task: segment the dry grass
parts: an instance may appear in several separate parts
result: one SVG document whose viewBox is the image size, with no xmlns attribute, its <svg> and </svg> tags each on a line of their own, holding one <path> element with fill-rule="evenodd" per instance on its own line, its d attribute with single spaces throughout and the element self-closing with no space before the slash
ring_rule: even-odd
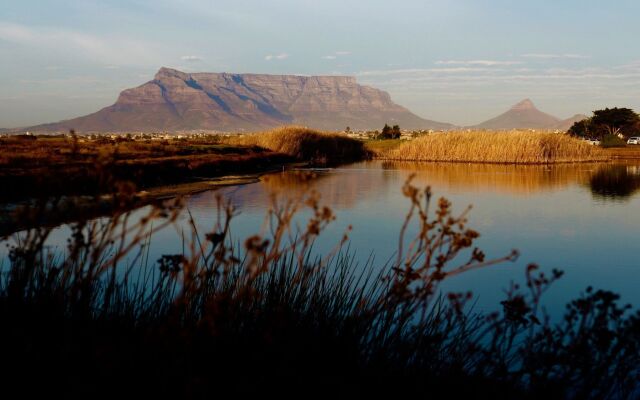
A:
<svg viewBox="0 0 640 400">
<path fill-rule="evenodd" d="M 246 153 L 248 149 L 240 148 L 222 144 L 216 138 L 208 139 L 196 139 L 182 140 L 178 139 L 151 141 L 129 141 L 124 137 L 115 140 L 106 137 L 96 140 L 80 139 L 76 141 L 70 138 L 40 136 L 32 140 L 26 140 L 15 137 L 0 138 L 0 168 L 22 168 L 27 169 L 38 165 L 42 166 L 78 164 L 92 165 L 101 157 L 107 157 L 114 158 L 119 161 L 133 161 L 137 163 L 143 163 L 150 160 L 159 160 L 164 158 L 191 157 L 206 155 L 232 155 Z"/>
<path fill-rule="evenodd" d="M 256 172 L 274 168 L 291 161 L 291 157 L 261 148 L 223 144 L 216 138 L 204 139 L 145 141 L 128 141 L 124 138 L 116 140 L 105 138 L 93 140 L 40 136 L 36 139 L 26 140 L 15 137 L 0 138 L 0 186 L 13 189 L 0 192 L 0 202 L 20 200 L 31 197 L 49 196 L 61 194 L 73 195 L 82 194 L 92 194 L 105 190 L 104 174 L 123 178 L 135 184 L 138 189 L 142 189 L 187 182 L 228 174 Z"/>
<path fill-rule="evenodd" d="M 302 127 L 290 126 L 252 134 L 237 138 L 229 139 L 230 143 L 238 145 L 244 145 L 257 146 L 294 157 L 299 160 L 319 162 L 338 161 L 342 162 L 360 160 L 368 157 L 369 153 L 362 142 L 348 137 L 346 135 L 330 132 L 323 132 Z"/>
<path fill-rule="evenodd" d="M 378 156 L 383 159 L 402 161 L 436 161 L 459 162 L 501 163 L 540 164 L 568 162 L 604 161 L 610 159 L 601 149 L 590 145 L 564 134 L 522 131 L 498 132 L 475 131 L 471 132 L 453 132 L 428 135 L 406 143 Z"/>
<path fill-rule="evenodd" d="M 364 142 L 368 150 L 372 152 L 376 156 L 397 148 L 405 142 L 404 140 L 400 139 L 389 139 L 379 140 L 373 139 L 375 140 L 368 140 Z"/>
</svg>

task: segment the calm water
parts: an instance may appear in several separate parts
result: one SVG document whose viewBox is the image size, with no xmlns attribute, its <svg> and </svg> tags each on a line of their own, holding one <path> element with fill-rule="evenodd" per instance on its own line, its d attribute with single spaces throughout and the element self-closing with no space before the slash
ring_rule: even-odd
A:
<svg viewBox="0 0 640 400">
<path fill-rule="evenodd" d="M 415 164 L 368 162 L 319 172 L 309 185 L 321 193 L 323 202 L 335 209 L 338 218 L 333 227 L 322 236 L 320 247 L 328 249 L 334 245 L 347 225 L 352 225 L 351 245 L 362 264 L 373 252 L 378 266 L 392 256 L 397 248 L 398 233 L 409 204 L 400 191 L 409 174 L 416 173 L 415 184 L 421 186 L 431 185 L 435 195 L 449 198 L 457 211 L 473 204 L 469 226 L 482 233 L 477 245 L 490 257 L 506 255 L 514 247 L 522 253 L 518 261 L 472 272 L 456 278 L 448 286 L 453 290 L 472 290 L 478 298 L 478 307 L 495 308 L 511 281 L 523 281 L 525 264 L 534 262 L 546 270 L 561 268 L 566 274 L 553 288 L 547 298 L 547 304 L 554 308 L 577 295 L 589 285 L 612 290 L 621 294 L 624 301 L 640 307 L 640 196 L 637 191 L 640 187 L 640 167 L 636 165 L 608 165 L 512 166 L 449 164 Z M 261 183 L 222 189 L 221 193 L 232 200 L 241 213 L 234 226 L 234 233 L 241 237 L 258 232 L 270 203 L 269 194 L 274 191 L 283 192 L 293 196 L 300 188 L 299 178 L 292 171 L 272 175 Z M 190 198 L 188 205 L 199 224 L 205 230 L 215 209 L 215 192 L 206 192 Z M 162 247 L 171 246 L 171 236 L 167 231 Z"/>
<path fill-rule="evenodd" d="M 397 248 L 398 233 L 409 205 L 400 190 L 408 175 L 417 174 L 414 183 L 419 186 L 430 185 L 436 197 L 444 196 L 453 202 L 455 212 L 473 205 L 468 226 L 482 233 L 477 245 L 491 258 L 505 255 L 517 248 L 521 254 L 518 261 L 467 273 L 452 279 L 447 285 L 446 290 L 472 290 L 477 298 L 477 308 L 484 310 L 496 309 L 510 283 L 524 281 L 524 265 L 537 262 L 544 270 L 563 269 L 566 275 L 548 293 L 545 303 L 551 314 L 558 315 L 567 301 L 575 297 L 589 285 L 621 293 L 623 301 L 640 307 L 640 164 L 597 165 L 593 164 L 549 166 L 506 166 L 467 164 L 432 164 L 367 162 L 334 169 L 316 171 L 309 185 L 322 194 L 322 202 L 332 207 L 338 219 L 322 236 L 316 248 L 320 252 L 333 248 L 348 225 L 353 225 L 350 246 L 362 266 L 373 253 L 375 258 L 374 264 L 379 266 L 392 257 Z M 221 189 L 192 196 L 187 203 L 201 233 L 210 229 L 215 219 L 217 193 L 229 198 L 240 212 L 233 226 L 233 235 L 239 239 L 260 232 L 273 191 L 295 197 L 301 190 L 300 173 L 289 171 L 270 175 L 258 183 Z M 181 229 L 179 225 L 157 233 L 151 247 L 151 259 L 157 259 L 162 254 L 182 252 Z M 186 218 L 181 221 L 185 230 L 189 230 Z M 56 236 L 61 239 L 65 234 L 61 230 Z"/>
</svg>

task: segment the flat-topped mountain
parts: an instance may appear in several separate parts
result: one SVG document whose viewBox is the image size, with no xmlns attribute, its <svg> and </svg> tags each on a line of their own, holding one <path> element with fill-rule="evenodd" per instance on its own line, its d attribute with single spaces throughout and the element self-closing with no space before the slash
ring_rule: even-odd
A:
<svg viewBox="0 0 640 400">
<path fill-rule="evenodd" d="M 359 85 L 354 77 L 342 76 L 311 76 L 211 73 L 187 73 L 167 68 L 161 68 L 152 80 L 138 87 L 124 90 L 114 104 L 92 114 L 74 119 L 27 128 L 32 131 L 63 131 L 74 129 L 80 132 L 173 131 L 202 129 L 223 131 L 252 130 L 264 129 L 286 124 L 302 125 L 320 129 L 334 130 L 343 129 L 348 126 L 354 129 L 379 128 L 386 123 L 399 124 L 402 128 L 415 129 L 448 129 L 453 125 L 423 119 L 392 101 L 388 93 L 371 87 Z"/>
</svg>

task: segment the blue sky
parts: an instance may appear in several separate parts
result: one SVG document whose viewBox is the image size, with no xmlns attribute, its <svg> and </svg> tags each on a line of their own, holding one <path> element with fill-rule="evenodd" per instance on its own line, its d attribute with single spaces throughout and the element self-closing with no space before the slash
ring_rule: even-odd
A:
<svg viewBox="0 0 640 400">
<path fill-rule="evenodd" d="M 146 1 L 4 0 L 0 10 L 0 127 L 14 127 L 54 121 L 86 114 L 113 103 L 122 89 L 139 85 L 151 79 L 158 68 L 165 65 L 186 71 L 271 73 L 276 74 L 354 74 L 360 82 L 389 91 L 394 100 L 426 118 L 461 124 L 473 124 L 496 115 L 523 98 L 530 97 L 541 109 L 563 118 L 606 106 L 628 106 L 640 111 L 640 3 L 636 0 L 597 1 L 587 0 L 517 0 L 458 0 L 446 1 L 424 0 L 321 0 Z"/>
</svg>

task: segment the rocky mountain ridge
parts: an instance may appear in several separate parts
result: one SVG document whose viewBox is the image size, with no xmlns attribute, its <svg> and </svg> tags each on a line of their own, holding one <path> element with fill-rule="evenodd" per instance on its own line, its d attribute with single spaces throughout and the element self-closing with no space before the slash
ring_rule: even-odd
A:
<svg viewBox="0 0 640 400">
<path fill-rule="evenodd" d="M 227 132 L 258 131 L 284 125 L 300 125 L 323 130 L 364 129 L 380 129 L 385 123 L 391 125 L 398 124 L 404 129 L 430 129 L 441 130 L 456 129 L 455 125 L 423 119 L 393 101 L 387 92 L 357 83 L 356 78 L 349 76 L 314 76 L 214 73 L 187 73 L 168 68 L 161 68 L 152 80 L 137 87 L 122 91 L 114 104 L 89 115 L 59 122 L 18 129 L 6 129 L 5 132 L 31 131 L 35 133 L 64 132 L 73 129 L 81 133 L 102 132 L 169 132 L 203 130 Z M 503 114 L 468 128 L 494 130 L 523 129 L 548 129 L 567 130 L 575 122 L 588 117 L 579 114 L 564 120 L 538 110 L 529 98 L 516 104 Z"/>
<path fill-rule="evenodd" d="M 152 80 L 140 86 L 122 91 L 114 104 L 92 114 L 74 119 L 29 128 L 32 132 L 74 130 L 82 132 L 179 131 L 189 130 L 252 131 L 290 124 L 301 125 L 319 129 L 340 130 L 348 126 L 353 129 L 378 129 L 386 123 L 397 124 L 408 129 L 451 129 L 453 125 L 424 119 L 392 101 L 389 93 L 367 86 L 359 85 L 353 76 L 312 76 L 212 73 L 187 73 L 168 68 L 161 68 Z"/>
</svg>

